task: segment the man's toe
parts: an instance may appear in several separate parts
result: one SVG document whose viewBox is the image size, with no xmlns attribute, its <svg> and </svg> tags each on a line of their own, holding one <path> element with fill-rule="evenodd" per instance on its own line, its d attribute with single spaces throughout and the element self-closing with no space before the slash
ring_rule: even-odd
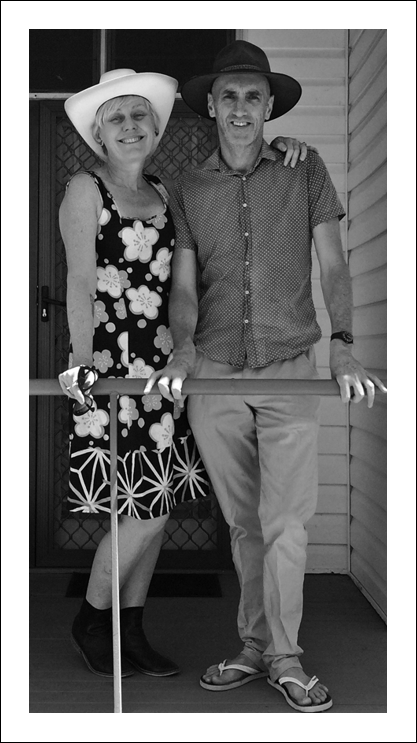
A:
<svg viewBox="0 0 417 743">
<path fill-rule="evenodd" d="M 211 682 L 211 681 L 215 675 L 214 673 L 204 673 L 202 677 L 205 682 Z"/>
<path fill-rule="evenodd" d="M 212 673 L 216 671 L 218 671 L 218 665 L 216 664 L 214 664 L 207 668 L 206 674 L 207 673 Z"/>
</svg>

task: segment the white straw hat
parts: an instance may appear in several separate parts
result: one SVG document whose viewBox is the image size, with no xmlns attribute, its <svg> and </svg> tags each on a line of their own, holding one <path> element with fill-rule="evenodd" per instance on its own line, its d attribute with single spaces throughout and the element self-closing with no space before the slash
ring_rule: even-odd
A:
<svg viewBox="0 0 417 743">
<path fill-rule="evenodd" d="M 174 104 L 178 81 L 164 74 L 147 72 L 138 73 L 130 69 L 117 69 L 103 73 L 98 84 L 77 93 L 66 100 L 64 105 L 67 115 L 77 130 L 92 150 L 102 157 L 103 152 L 101 147 L 93 137 L 92 133 L 96 112 L 101 105 L 112 98 L 127 95 L 136 95 L 146 98 L 152 106 L 159 119 L 159 132 L 156 138 L 156 145 L 158 144 L 167 125 Z"/>
</svg>

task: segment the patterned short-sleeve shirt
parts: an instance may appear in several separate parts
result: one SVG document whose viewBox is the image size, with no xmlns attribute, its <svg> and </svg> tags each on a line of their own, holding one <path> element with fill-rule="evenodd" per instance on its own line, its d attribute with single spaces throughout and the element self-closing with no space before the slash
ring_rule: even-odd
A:
<svg viewBox="0 0 417 743">
<path fill-rule="evenodd" d="M 318 341 L 321 335 L 312 298 L 311 277 L 311 244 L 313 227 L 337 217 L 341 219 L 345 213 L 323 161 L 316 153 L 309 151 L 306 159 L 292 168 L 283 166 L 284 155 L 263 142 L 257 161 L 251 171 L 244 174 L 229 169 L 221 158 L 218 149 L 201 165 L 176 180 L 176 203 L 172 204 L 176 231 L 176 250 L 192 250 L 196 252 L 199 271 L 199 312 L 195 338 L 196 347 L 213 360 L 242 368 L 246 360 L 251 368 L 267 366 L 275 361 L 294 357 Z"/>
</svg>

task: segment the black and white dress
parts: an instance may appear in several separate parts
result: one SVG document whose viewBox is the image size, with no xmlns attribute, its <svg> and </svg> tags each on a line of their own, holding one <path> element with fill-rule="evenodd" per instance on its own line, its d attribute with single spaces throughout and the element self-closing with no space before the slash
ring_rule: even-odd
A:
<svg viewBox="0 0 417 743">
<path fill-rule="evenodd" d="M 101 194 L 102 206 L 96 240 L 97 268 L 97 289 L 94 307 L 93 363 L 101 378 L 133 377 L 148 378 L 153 371 L 163 368 L 172 350 L 172 341 L 168 321 L 168 300 L 170 285 L 170 263 L 175 241 L 175 231 L 168 205 L 168 193 L 156 176 L 146 176 L 147 181 L 158 191 L 164 205 L 162 213 L 148 220 L 121 217 L 114 199 L 100 178 L 94 172 L 89 172 Z M 186 408 L 182 410 L 158 394 L 137 396 L 123 395 L 118 396 L 118 513 L 141 519 L 155 518 L 168 513 L 180 502 L 206 496 L 209 491 L 209 482 L 187 421 Z M 109 396 L 93 396 L 97 407 L 80 417 L 71 416 L 70 443 L 70 490 L 68 498 L 70 510 L 89 514 L 110 511 L 110 481 Z"/>
</svg>

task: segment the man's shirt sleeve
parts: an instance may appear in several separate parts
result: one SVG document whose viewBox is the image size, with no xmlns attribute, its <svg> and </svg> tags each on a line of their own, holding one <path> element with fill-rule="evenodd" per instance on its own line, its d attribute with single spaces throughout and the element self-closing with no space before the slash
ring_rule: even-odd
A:
<svg viewBox="0 0 417 743">
<path fill-rule="evenodd" d="M 345 216 L 345 212 L 336 191 L 326 167 L 323 161 L 319 155 L 309 150 L 307 164 L 308 193 L 309 203 L 309 221 L 311 230 L 319 224 L 327 222 L 336 217 L 340 220 Z"/>
<path fill-rule="evenodd" d="M 178 178 L 175 183 L 170 204 L 171 213 L 174 221 L 176 237 L 175 238 L 175 249 L 183 249 L 196 251 L 196 245 L 187 221 L 186 216 L 182 189 L 181 178 Z"/>
</svg>

